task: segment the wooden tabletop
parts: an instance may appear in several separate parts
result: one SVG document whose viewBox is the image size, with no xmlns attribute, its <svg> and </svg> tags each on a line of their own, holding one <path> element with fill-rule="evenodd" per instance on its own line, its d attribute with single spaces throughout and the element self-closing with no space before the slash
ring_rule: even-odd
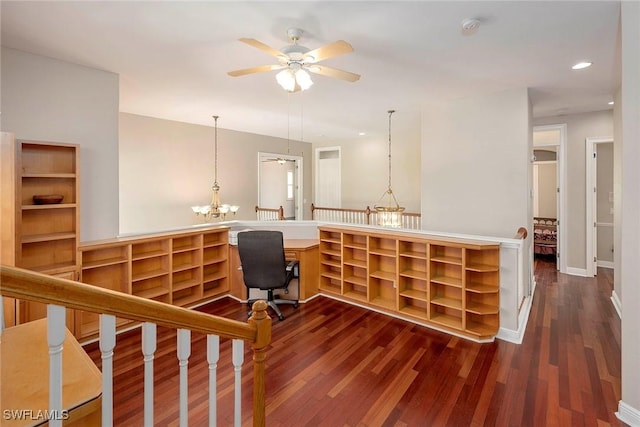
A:
<svg viewBox="0 0 640 427">
<path fill-rule="evenodd" d="M 0 398 L 2 414 L 7 410 L 33 411 L 24 413 L 36 415 L 41 411 L 47 410 L 49 405 L 49 359 L 47 339 L 47 319 L 41 319 L 5 329 L 2 333 L 0 345 L 1 396 Z M 100 397 L 102 384 L 100 371 L 67 329 L 63 349 L 63 409 L 70 411 L 79 406 Z M 38 420 L 3 420 L 2 425 L 18 426 L 38 424 Z"/>
<path fill-rule="evenodd" d="M 284 239 L 284 249 L 307 249 L 312 248 L 319 245 L 319 239 Z"/>
</svg>

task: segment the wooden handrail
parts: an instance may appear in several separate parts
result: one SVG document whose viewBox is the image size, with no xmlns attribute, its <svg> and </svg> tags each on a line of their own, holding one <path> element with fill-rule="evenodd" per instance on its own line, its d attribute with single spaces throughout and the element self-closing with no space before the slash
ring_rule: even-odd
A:
<svg viewBox="0 0 640 427">
<path fill-rule="evenodd" d="M 263 343 L 270 335 L 270 327 L 267 337 L 259 337 L 257 333 L 260 329 L 255 322 L 248 323 L 217 317 L 204 313 L 140 297 L 43 274 L 19 268 L 2 265 L 0 269 L 0 292 L 2 296 L 63 306 L 73 309 L 106 314 L 142 322 L 149 322 L 175 329 L 188 329 L 206 334 L 213 334 L 232 339 L 240 339 L 255 343 Z"/>
<path fill-rule="evenodd" d="M 317 210 L 333 211 L 338 212 L 345 212 L 362 213 L 368 216 L 371 212 L 371 211 L 368 206 L 366 209 L 357 209 L 337 208 L 321 207 L 315 206 L 312 202 L 311 206 L 312 218 L 313 221 L 314 217 L 314 211 Z"/>
<path fill-rule="evenodd" d="M 265 396 L 265 366 L 266 352 L 271 340 L 271 320 L 267 314 L 267 303 L 261 299 L 253 304 L 253 314 L 246 323 L 224 318 L 106 289 L 10 266 L 0 265 L 0 296 L 63 306 L 67 308 L 111 315 L 142 322 L 148 322 L 175 329 L 184 329 L 231 339 L 238 339 L 249 342 L 253 349 L 254 384 L 253 397 L 253 426 L 264 427 L 266 423 Z"/>
<path fill-rule="evenodd" d="M 521 239 L 523 240 L 527 238 L 528 233 L 526 228 L 524 227 L 520 227 L 517 231 L 516 235 L 513 237 L 516 239 Z"/>
<path fill-rule="evenodd" d="M 265 208 L 257 206 L 255 206 L 255 210 L 257 214 L 260 212 L 271 212 L 276 214 L 278 220 L 285 220 L 283 207 L 281 206 L 278 208 Z"/>
<path fill-rule="evenodd" d="M 312 202 L 311 207 L 311 217 L 312 221 L 317 219 L 314 211 L 322 211 L 342 214 L 345 213 L 350 213 L 363 214 L 364 218 L 364 224 L 371 224 L 373 219 L 374 224 L 377 213 L 368 206 L 364 209 L 351 209 L 339 208 L 321 207 L 315 206 Z M 417 228 L 420 228 L 419 221 L 421 217 L 421 213 L 416 213 L 404 212 L 402 216 L 413 219 L 412 223 L 417 224 Z"/>
</svg>

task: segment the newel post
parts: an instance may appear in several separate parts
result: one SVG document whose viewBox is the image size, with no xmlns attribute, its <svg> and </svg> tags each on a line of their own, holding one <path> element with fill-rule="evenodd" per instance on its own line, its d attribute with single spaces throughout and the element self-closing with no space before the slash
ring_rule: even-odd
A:
<svg viewBox="0 0 640 427">
<path fill-rule="evenodd" d="M 265 361 L 267 348 L 271 341 L 271 319 L 267 313 L 267 303 L 262 300 L 257 300 L 252 307 L 253 313 L 247 322 L 251 325 L 255 325 L 257 333 L 255 342 L 251 344 L 253 349 L 254 373 L 253 415 L 253 425 L 257 427 L 264 427 L 266 422 L 265 405 Z"/>
</svg>

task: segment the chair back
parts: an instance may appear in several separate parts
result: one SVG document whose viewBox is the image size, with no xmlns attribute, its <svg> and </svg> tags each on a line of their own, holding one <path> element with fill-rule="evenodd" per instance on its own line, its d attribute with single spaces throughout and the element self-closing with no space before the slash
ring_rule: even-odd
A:
<svg viewBox="0 0 640 427">
<path fill-rule="evenodd" d="M 286 283 L 287 278 L 286 271 L 286 265 L 282 232 L 276 231 L 253 230 L 253 231 L 238 232 L 238 250 L 242 267 L 244 282 L 246 286 L 250 288 L 269 289 L 282 288 Z"/>
</svg>

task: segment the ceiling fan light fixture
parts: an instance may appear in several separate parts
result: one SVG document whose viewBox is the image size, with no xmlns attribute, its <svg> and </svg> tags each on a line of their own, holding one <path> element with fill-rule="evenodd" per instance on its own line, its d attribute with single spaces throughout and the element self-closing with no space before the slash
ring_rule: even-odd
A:
<svg viewBox="0 0 640 427">
<path fill-rule="evenodd" d="M 293 73 L 290 69 L 285 69 L 276 74 L 276 80 L 279 85 L 284 89 L 290 92 L 295 91 L 296 79 Z"/>
<path fill-rule="evenodd" d="M 302 90 L 306 90 L 310 88 L 313 84 L 313 80 L 312 82 L 310 75 L 305 71 L 306 70 L 300 69 L 295 74 L 296 81 Z"/>
</svg>

